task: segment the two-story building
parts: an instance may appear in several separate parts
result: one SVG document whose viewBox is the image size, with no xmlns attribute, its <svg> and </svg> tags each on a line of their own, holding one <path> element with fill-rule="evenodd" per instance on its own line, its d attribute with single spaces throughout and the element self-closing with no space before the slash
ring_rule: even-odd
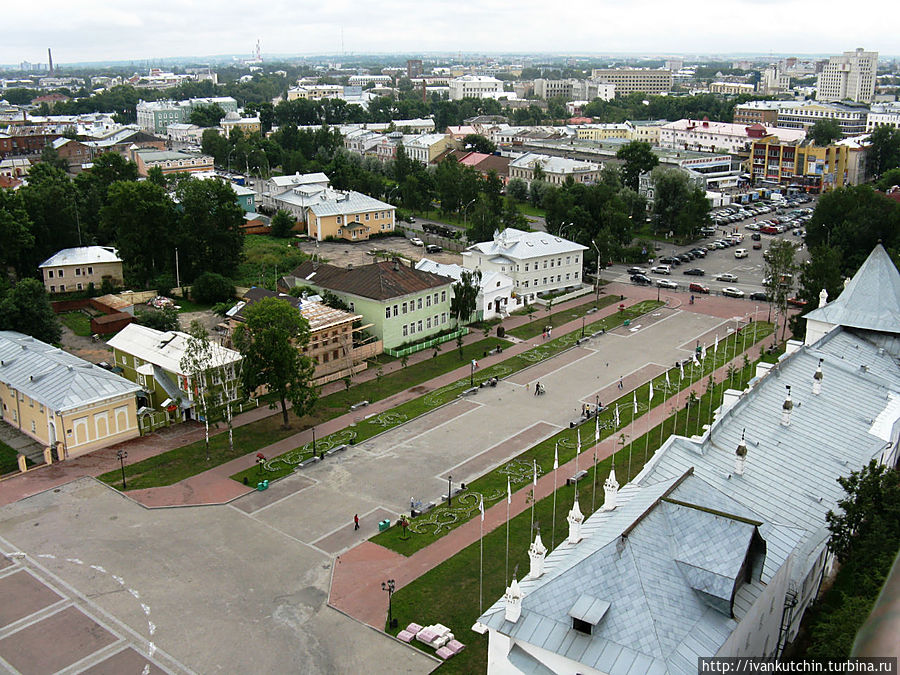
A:
<svg viewBox="0 0 900 675">
<path fill-rule="evenodd" d="M 553 185 L 562 185 L 570 176 L 576 183 L 593 183 L 597 181 L 602 168 L 602 164 L 560 157 L 528 152 L 510 161 L 509 166 L 509 179 L 518 178 L 529 184 L 539 176 L 543 180 Z"/>
<path fill-rule="evenodd" d="M 455 148 L 461 146 L 451 136 L 444 134 L 423 134 L 403 143 L 408 156 L 412 159 L 426 165 L 435 163 L 436 159 L 449 148 Z"/>
<path fill-rule="evenodd" d="M 321 241 L 329 237 L 351 241 L 366 241 L 372 234 L 392 232 L 395 227 L 395 206 L 354 191 L 338 191 L 327 189 L 313 196 L 306 210 L 307 235 Z"/>
<path fill-rule="evenodd" d="M 445 277 L 412 268 L 395 259 L 347 269 L 306 260 L 292 272 L 290 282 L 295 286 L 307 286 L 316 291 L 328 290 L 343 300 L 354 314 L 361 315 L 368 331 L 382 341 L 385 350 L 422 340 L 454 327 L 450 314 L 451 280 Z"/>
<path fill-rule="evenodd" d="M 207 395 L 207 405 L 217 406 L 240 399 L 240 366 L 242 359 L 240 353 L 211 341 L 207 377 L 198 377 L 191 374 L 191 369 L 181 364 L 192 336 L 179 331 L 159 331 L 133 322 L 108 341 L 108 346 L 112 348 L 115 365 L 127 379 L 140 385 L 145 405 L 156 410 L 165 410 L 173 420 L 202 419 L 204 406 L 201 397 Z"/>
<path fill-rule="evenodd" d="M 122 260 L 118 257 L 116 248 L 99 246 L 86 246 L 61 250 L 39 265 L 42 275 L 45 288 L 48 293 L 61 293 L 87 290 L 91 283 L 98 290 L 106 279 L 115 287 L 123 285 L 123 275 Z"/>
<path fill-rule="evenodd" d="M 141 387 L 111 372 L 27 335 L 10 331 L 0 331 L 0 419 L 54 452 L 54 458 L 63 459 L 75 457 L 135 437 L 139 434 L 136 397 Z"/>
<path fill-rule="evenodd" d="M 767 137 L 753 143 L 749 161 L 755 185 L 778 185 L 798 187 L 809 193 L 817 194 L 852 184 L 852 180 L 858 180 L 859 173 L 850 171 L 850 152 L 860 152 L 862 148 L 856 148 L 849 144 L 831 144 L 827 146 L 818 146 L 811 142 L 780 142 L 774 137 Z"/>
<path fill-rule="evenodd" d="M 141 149 L 134 149 L 131 153 L 131 159 L 138 165 L 138 172 L 140 176 L 147 177 L 150 168 L 159 167 L 163 174 L 181 173 L 212 172 L 214 168 L 212 156 L 174 151 L 164 151 Z"/>
<path fill-rule="evenodd" d="M 320 301 L 309 298 L 298 297 L 254 287 L 248 290 L 234 307 L 226 313 L 229 333 L 244 320 L 244 310 L 264 298 L 276 297 L 287 302 L 298 311 L 309 325 L 309 342 L 303 348 L 303 353 L 315 363 L 314 384 L 319 385 L 359 373 L 367 368 L 366 359 L 377 356 L 382 350 L 381 342 L 377 340 L 363 341 L 353 334 L 362 332 L 361 315 L 328 306 Z M 356 329 L 353 324 L 360 324 Z"/>
<path fill-rule="evenodd" d="M 513 305 L 514 282 L 508 275 L 498 272 L 490 271 L 482 274 L 479 283 L 479 290 L 476 300 L 476 308 L 472 321 L 479 321 L 508 316 L 509 310 Z M 415 269 L 428 272 L 449 278 L 453 283 L 460 282 L 463 271 L 469 271 L 460 265 L 440 263 L 427 258 L 423 258 L 415 264 Z"/>
<path fill-rule="evenodd" d="M 474 244 L 462 253 L 464 269 L 481 270 L 483 275 L 490 273 L 500 273 L 513 279 L 514 286 L 513 296 L 517 306 L 531 302 L 540 294 L 576 288 L 582 285 L 583 252 L 587 247 L 544 232 L 526 232 L 510 227 L 496 234 L 492 241 Z"/>
</svg>

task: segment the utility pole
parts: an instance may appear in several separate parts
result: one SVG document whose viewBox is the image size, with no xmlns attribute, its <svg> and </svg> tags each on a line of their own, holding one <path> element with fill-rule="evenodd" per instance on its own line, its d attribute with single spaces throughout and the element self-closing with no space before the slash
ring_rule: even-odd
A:
<svg viewBox="0 0 900 675">
<path fill-rule="evenodd" d="M 178 248 L 176 246 L 175 253 L 176 277 L 176 284 L 179 289 L 179 293 L 183 294 L 181 287 L 180 279 L 179 256 L 178 252 Z"/>
</svg>

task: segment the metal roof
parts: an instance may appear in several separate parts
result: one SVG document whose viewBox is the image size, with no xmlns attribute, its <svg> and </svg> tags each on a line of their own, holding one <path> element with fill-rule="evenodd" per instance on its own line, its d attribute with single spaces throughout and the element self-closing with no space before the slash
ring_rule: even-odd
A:
<svg viewBox="0 0 900 675">
<path fill-rule="evenodd" d="M 87 246 L 63 249 L 59 251 L 39 265 L 39 268 L 72 265 L 94 264 L 116 262 L 123 262 L 118 256 L 116 248 L 99 246 Z"/>
<path fill-rule="evenodd" d="M 840 294 L 835 300 L 808 313 L 805 318 L 835 325 L 900 334 L 900 274 L 882 245 L 879 242 Z"/>
<path fill-rule="evenodd" d="M 468 247 L 467 251 L 480 253 L 487 256 L 501 255 L 512 261 L 559 254 L 574 253 L 584 250 L 588 247 L 561 238 L 545 232 L 526 232 L 513 228 L 506 228 L 502 232 L 496 233 L 492 241 L 478 243 Z"/>
<path fill-rule="evenodd" d="M 106 343 L 117 350 L 131 355 L 160 367 L 166 371 L 177 374 L 185 374 L 180 362 L 184 355 L 190 335 L 179 331 L 170 331 L 162 332 L 139 324 L 131 323 Z M 239 352 L 224 347 L 214 342 L 210 342 L 212 357 L 211 366 L 220 366 L 240 361 L 242 357 Z"/>
<path fill-rule="evenodd" d="M 46 406 L 53 411 L 63 411 L 106 400 L 137 394 L 141 387 L 111 372 L 27 335 L 10 331 L 0 331 L 0 381 Z"/>
<path fill-rule="evenodd" d="M 414 269 L 398 262 L 384 261 L 347 269 L 331 265 L 305 261 L 292 272 L 293 276 L 312 286 L 374 299 L 380 301 L 392 299 L 431 289 L 445 288 L 449 290 L 451 282 L 448 278 L 427 272 Z"/>
<path fill-rule="evenodd" d="M 368 211 L 385 210 L 393 211 L 396 207 L 392 205 L 355 191 L 349 191 L 330 194 L 322 193 L 322 201 L 313 201 L 308 208 L 318 217 L 337 215 L 354 214 Z"/>
</svg>

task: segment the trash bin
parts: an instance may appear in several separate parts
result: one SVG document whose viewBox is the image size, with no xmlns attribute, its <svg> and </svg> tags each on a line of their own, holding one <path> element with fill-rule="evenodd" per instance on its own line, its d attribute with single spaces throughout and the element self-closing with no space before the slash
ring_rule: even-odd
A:
<svg viewBox="0 0 900 675">
<path fill-rule="evenodd" d="M 625 319 L 623 325 L 626 327 L 630 326 L 631 320 L 629 319 Z"/>
<path fill-rule="evenodd" d="M 386 519 L 379 522 L 378 525 L 379 532 L 382 532 L 387 530 L 390 526 L 390 519 Z"/>
</svg>

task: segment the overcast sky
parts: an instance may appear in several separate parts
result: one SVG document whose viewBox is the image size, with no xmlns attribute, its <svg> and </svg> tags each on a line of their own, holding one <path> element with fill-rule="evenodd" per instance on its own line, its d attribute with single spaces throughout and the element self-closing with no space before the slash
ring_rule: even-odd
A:
<svg viewBox="0 0 900 675">
<path fill-rule="evenodd" d="M 45 62 L 47 46 L 52 48 L 55 63 L 110 60 L 120 61 L 250 52 L 259 38 L 263 54 L 335 54 L 435 52 L 600 53 L 620 52 L 658 54 L 726 54 L 733 53 L 830 54 L 861 47 L 890 55 L 900 52 L 897 23 L 900 12 L 896 0 L 865 0 L 850 4 L 843 0 L 741 0 L 692 1 L 664 0 L 595 0 L 561 3 L 544 0 L 275 0 L 253 2 L 229 0 L 78 0 L 43 0 L 39 2 L 4 2 L 0 32 L 0 63 Z"/>
</svg>

